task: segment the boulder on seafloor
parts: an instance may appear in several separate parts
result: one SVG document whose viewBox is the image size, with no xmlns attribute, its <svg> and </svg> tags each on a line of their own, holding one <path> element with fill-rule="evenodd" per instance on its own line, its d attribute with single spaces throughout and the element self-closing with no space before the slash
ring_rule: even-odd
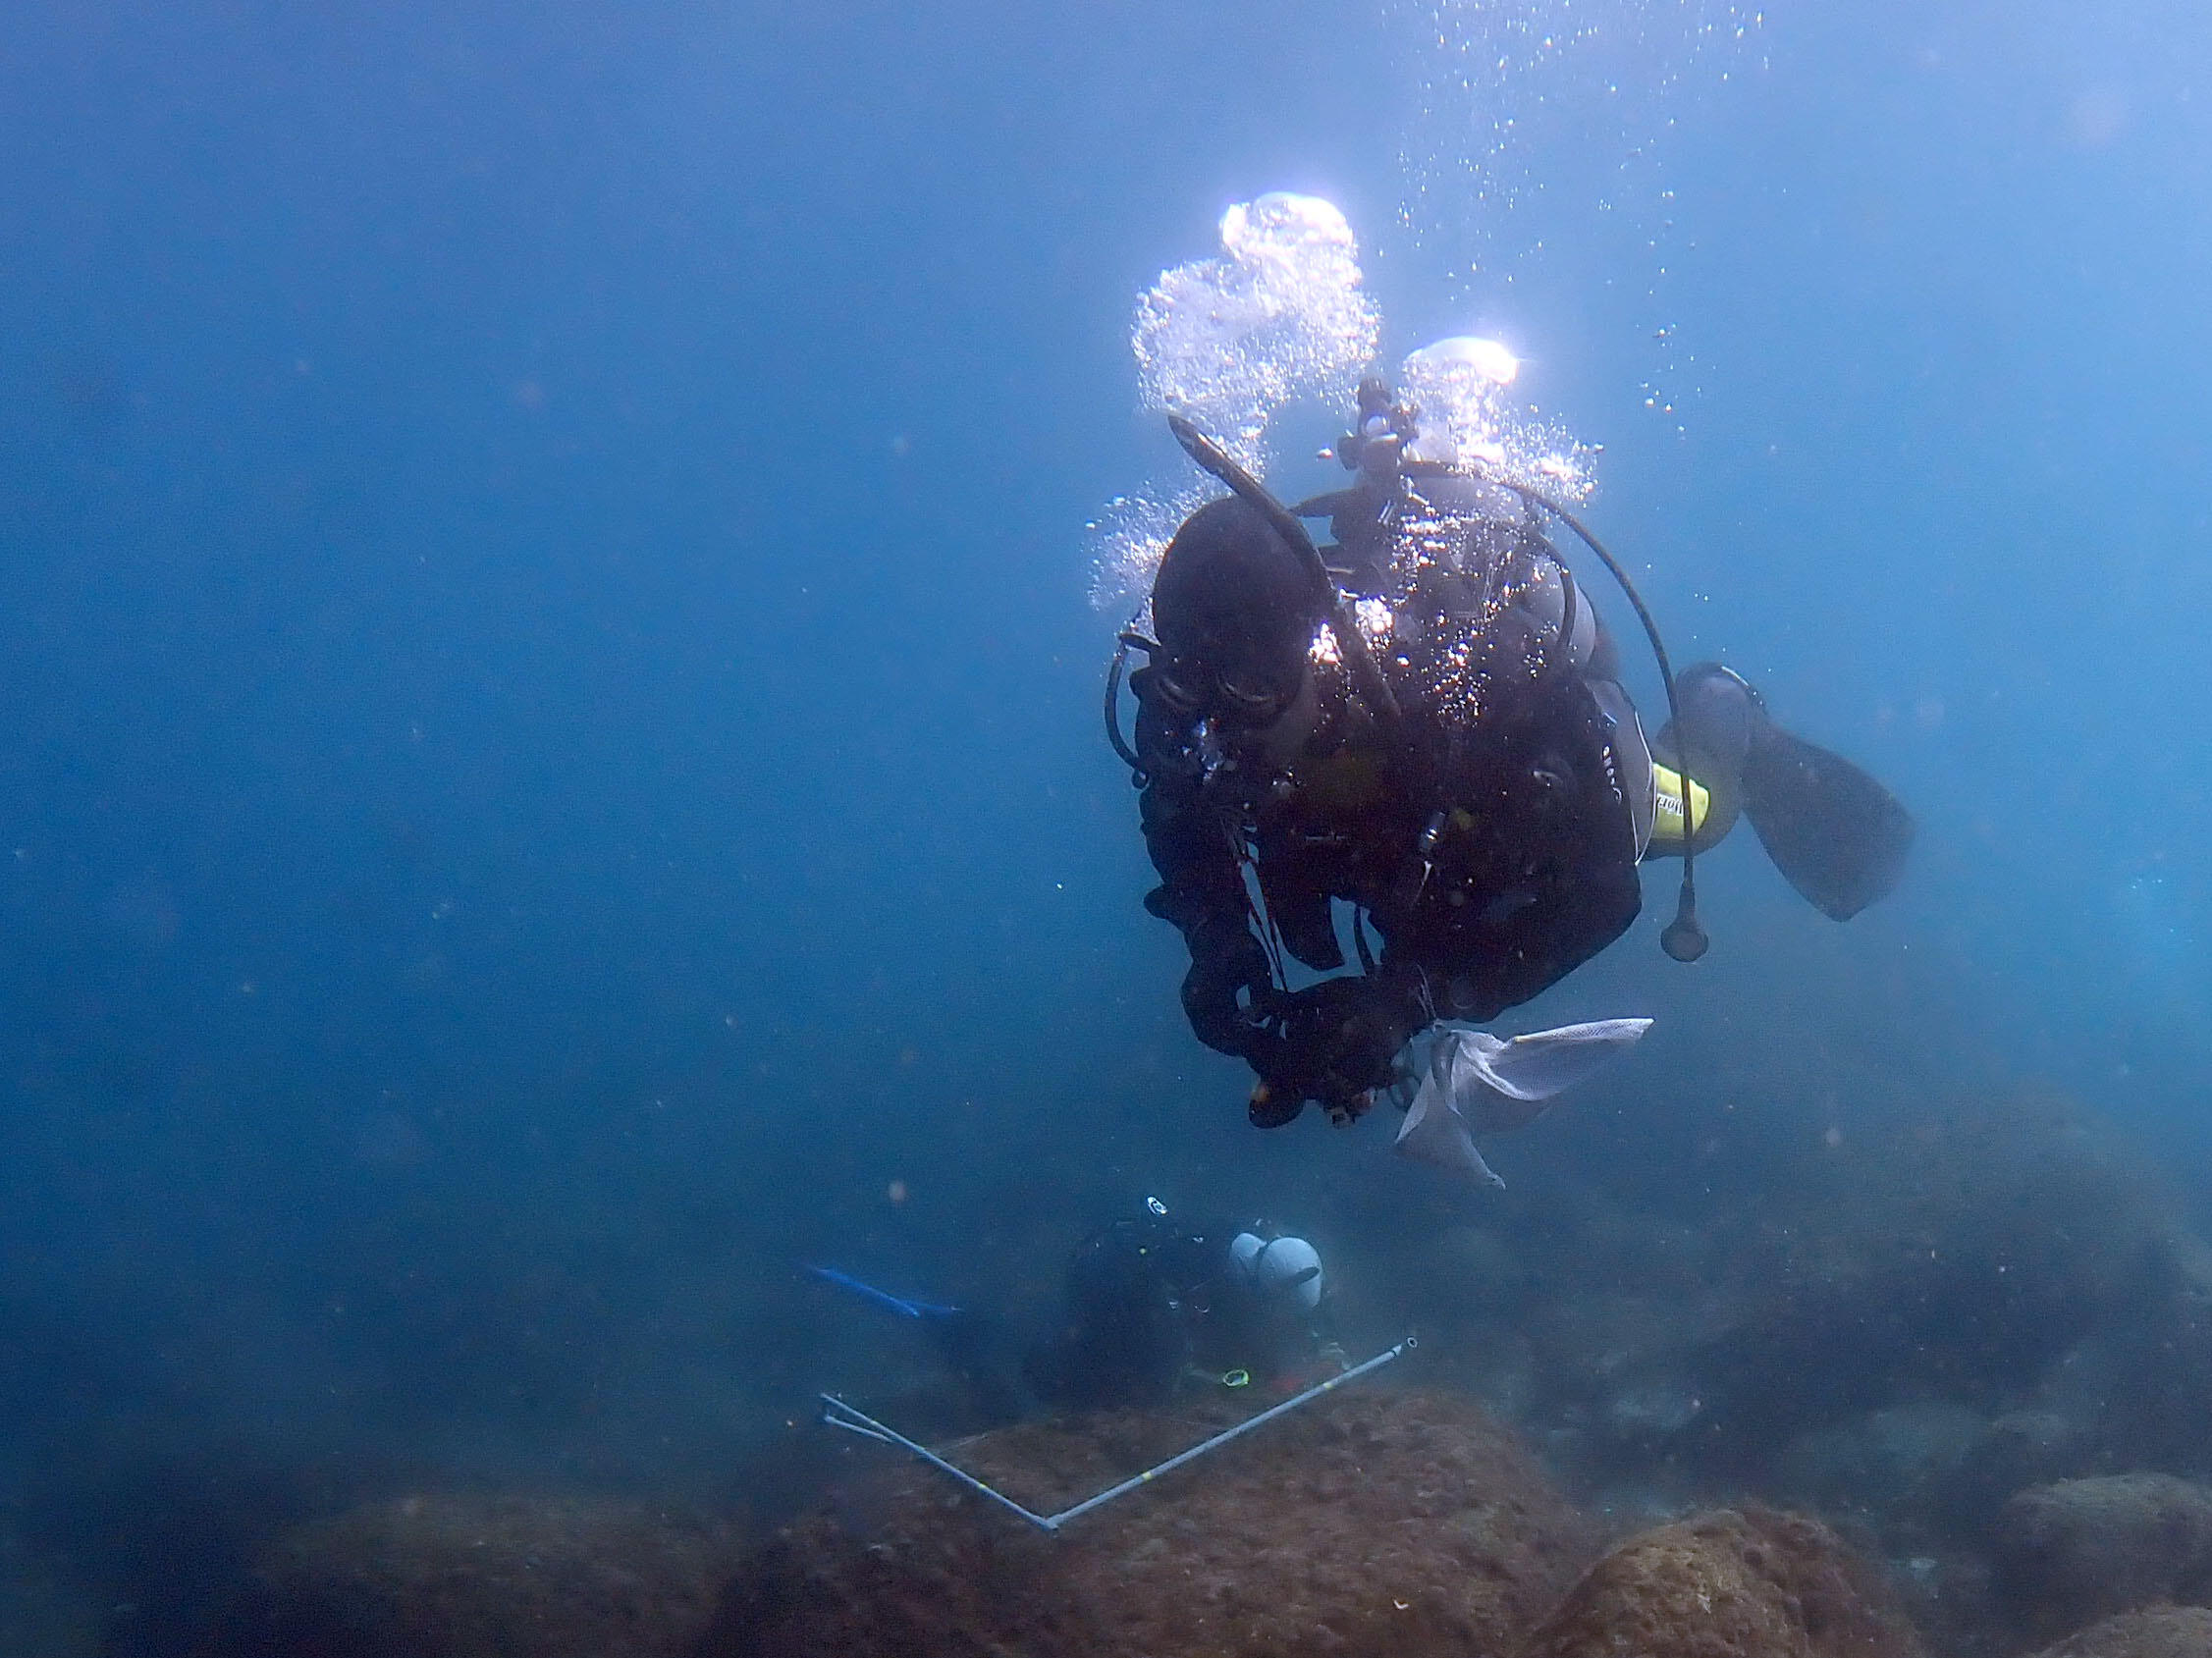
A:
<svg viewBox="0 0 2212 1658">
<path fill-rule="evenodd" d="M 2139 1316 L 2168 1292 L 2158 1267 L 2175 1250 L 2172 1205 L 2151 1174 L 2053 1108 L 1997 1102 L 1846 1142 L 1829 1159 L 1751 1203 L 1733 1236 L 1728 1318 L 1689 1360 L 1708 1409 L 1690 1449 L 1751 1477 L 1793 1439 L 1878 1411 L 1934 1399 L 1990 1417 L 2025 1398 L 2120 1307 Z"/>
<path fill-rule="evenodd" d="M 1749 1508 L 1715 1511 L 1639 1534 L 1620 1544 L 1590 1570 L 1519 1649 L 1523 1658 L 1919 1658 L 1919 1641 L 1872 1570 L 1858 1560 L 1828 1527 L 1806 1517 Z"/>
<path fill-rule="evenodd" d="M 716 1524 L 633 1504 L 578 1497 L 457 1494 L 408 1496 L 372 1504 L 285 1532 L 261 1551 L 251 1588 L 200 1649 L 207 1658 L 672 1658 L 688 1651 L 710 1620 L 738 1545 L 732 1532 Z"/>
<path fill-rule="evenodd" d="M 2034 1658 L 2203 1658 L 2212 1653 L 2212 1609 L 2158 1606 L 2106 1619 L 2036 1654 Z"/>
<path fill-rule="evenodd" d="M 1304 1653 L 1401 1658 L 1509 1650 L 1597 1552 L 1595 1534 L 1509 1431 L 1466 1398 L 1424 1391 L 1360 1390 L 1330 1396 L 1045 1536 L 928 1469 L 858 1447 L 879 1465 L 866 1486 L 782 1529 L 733 1579 L 700 1658 L 924 1658 L 929 1654 L 1141 1652 L 1159 1658 Z M 959 1447 L 957 1461 L 1035 1510 L 1059 1509 L 1185 1447 L 1223 1422 L 1133 1412 L 1010 1426 Z"/>
<path fill-rule="evenodd" d="M 2004 1506 L 1993 1540 L 1997 1581 L 2026 1631 L 2045 1639 L 2081 1628 L 2095 1620 L 2157 1602 L 2200 1603 L 2212 1597 L 2212 1491 L 2165 1473 L 2133 1473 L 2063 1481 L 2019 1492 Z"/>
<path fill-rule="evenodd" d="M 2067 1368 L 2083 1372 L 2072 1388 L 2054 1374 L 2051 1404 L 2066 1414 L 2093 1421 L 2101 1455 L 2109 1465 L 2157 1468 L 2200 1478 L 2212 1478 L 2212 1441 L 2203 1428 L 2212 1416 L 2212 1248 L 2199 1238 L 2172 1231 L 2138 1254 L 2135 1273 L 2104 1309 L 2099 1327 L 2072 1357 L 2077 1362 Z"/>
<path fill-rule="evenodd" d="M 1978 1539 L 1986 1535 L 2008 1500 L 2023 1489 L 2101 1471 L 2095 1465 L 2096 1448 L 2090 1435 L 2077 1420 L 2052 1412 L 2021 1411 L 1999 1416 L 1937 1481 L 1936 1513 L 1950 1530 Z"/>
<path fill-rule="evenodd" d="M 1832 1514 L 1867 1514 L 1884 1518 L 1933 1507 L 1945 1482 L 1987 1433 L 1987 1424 L 1971 1410 L 1939 1401 L 1924 1401 L 1875 1412 L 1797 1436 L 1782 1452 L 1775 1464 L 1775 1488 L 1783 1499 Z"/>
</svg>

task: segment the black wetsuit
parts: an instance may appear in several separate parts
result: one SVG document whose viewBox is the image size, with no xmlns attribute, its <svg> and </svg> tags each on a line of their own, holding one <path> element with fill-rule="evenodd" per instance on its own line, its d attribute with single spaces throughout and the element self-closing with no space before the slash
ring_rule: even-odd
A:
<svg viewBox="0 0 2212 1658">
<path fill-rule="evenodd" d="M 1374 654 L 1400 706 L 1394 722 L 1355 693 L 1347 673 L 1320 652 L 1296 706 L 1261 728 L 1241 728 L 1211 714 L 1182 688 L 1187 665 L 1160 658 L 1134 674 L 1143 832 L 1160 881 L 1146 907 L 1182 930 L 1192 958 L 1182 996 L 1194 1033 L 1212 1047 L 1247 1059 L 1265 1086 L 1253 1102 L 1255 1122 L 1287 1122 L 1309 1097 L 1350 1115 L 1392 1079 L 1392 1058 L 1413 1034 L 1437 1016 L 1483 1021 L 1535 995 L 1616 939 L 1640 910 L 1637 867 L 1649 822 L 1632 803 L 1650 789 L 1649 753 L 1612 674 L 1612 648 L 1518 500 L 1494 488 L 1443 474 L 1415 485 L 1410 510 L 1353 492 L 1334 501 L 1338 544 L 1328 560 L 1347 590 L 1388 610 Z M 1292 958 L 1321 973 L 1344 967 L 1335 901 L 1346 903 L 1362 970 L 1288 990 L 1269 957 L 1268 931 Z M 1248 897 L 1248 868 L 1264 903 L 1263 915 Z"/>
<path fill-rule="evenodd" d="M 1312 1320 L 1295 1315 L 1281 1296 L 1269 1297 L 1251 1282 L 1229 1252 L 1237 1233 L 1258 1230 L 1258 1223 L 1198 1222 L 1149 1213 L 1115 1221 L 1086 1239 L 1068 1263 L 1064 1318 L 1051 1340 L 1031 1350 L 1024 1361 L 1024 1378 L 1040 1397 L 1058 1406 L 1089 1409 L 1164 1403 L 1192 1371 L 1211 1376 L 1246 1374 L 1263 1381 L 1316 1353 L 1321 1339 Z"/>
</svg>

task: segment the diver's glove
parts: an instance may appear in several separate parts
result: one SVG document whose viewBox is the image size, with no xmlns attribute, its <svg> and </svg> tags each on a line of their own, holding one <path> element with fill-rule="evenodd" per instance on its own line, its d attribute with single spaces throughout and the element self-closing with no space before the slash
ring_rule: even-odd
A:
<svg viewBox="0 0 2212 1658">
<path fill-rule="evenodd" d="M 1394 1059 L 1414 1027 L 1399 999 L 1375 977 L 1347 976 L 1327 980 L 1294 992 L 1280 992 L 1273 998 L 1269 1032 L 1247 1056 L 1260 1078 L 1248 1109 L 1254 1126 L 1276 1128 L 1295 1119 L 1308 1099 L 1318 1100 L 1338 1122 L 1354 1119 L 1369 1109 L 1374 1092 L 1395 1081 Z"/>
</svg>

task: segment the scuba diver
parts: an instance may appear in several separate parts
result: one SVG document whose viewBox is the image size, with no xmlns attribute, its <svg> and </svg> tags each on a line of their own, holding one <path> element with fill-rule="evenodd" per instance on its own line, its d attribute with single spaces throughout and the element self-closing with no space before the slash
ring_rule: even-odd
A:
<svg viewBox="0 0 2212 1658">
<path fill-rule="evenodd" d="M 1910 815 L 1882 785 L 1851 763 L 1781 730 L 1744 678 L 1713 663 L 1673 673 L 1649 615 L 1619 566 L 1572 514 L 1535 490 L 1490 471 L 1423 458 L 1420 412 L 1376 378 L 1361 384 L 1356 427 L 1336 448 L 1352 485 L 1288 509 L 1185 419 L 1168 417 L 1187 454 L 1232 490 L 1189 515 L 1166 548 L 1151 589 L 1151 635 L 1126 629 L 1107 678 L 1107 729 L 1141 790 L 1141 828 L 1160 882 L 1144 903 L 1182 932 L 1191 959 L 1181 997 L 1194 1034 L 1257 1073 L 1249 1117 L 1263 1128 L 1291 1122 L 1310 1100 L 1346 1122 L 1414 1079 L 1400 1051 L 1436 1021 L 1486 1022 L 1542 991 L 1618 937 L 1640 913 L 1640 861 L 1681 856 L 1681 903 L 1661 941 L 1676 960 L 1697 960 L 1707 944 L 1695 910 L 1694 862 L 1745 816 L 1789 883 L 1831 919 L 1846 920 L 1895 886 L 1914 831 Z M 1613 571 L 1646 628 L 1667 685 L 1670 719 L 1650 744 L 1623 688 L 1616 645 L 1545 530 L 1553 522 L 1568 527 Z M 1132 648 L 1149 659 L 1126 676 L 1138 708 L 1133 748 L 1118 727 L 1119 685 Z M 1323 979 L 1291 989 L 1284 954 Z M 1304 519 L 1327 519 L 1333 544 L 1318 549 Z M 1359 968 L 1345 974 L 1347 935 Z"/>
<path fill-rule="evenodd" d="M 921 1327 L 938 1351 L 957 1396 L 953 1417 L 968 1431 L 1026 1416 L 1030 1399 L 1059 1408 L 1088 1410 L 1164 1404 L 1188 1385 L 1232 1388 L 1301 1385 L 1346 1367 L 1329 1319 L 1321 1257 L 1311 1244 L 1257 1222 L 1198 1221 L 1171 1216 L 1158 1198 L 1147 1198 L 1143 1214 L 1115 1219 L 1084 1239 L 1066 1267 L 1064 1305 L 1047 1335 L 1018 1352 L 998 1321 L 964 1310 L 891 1294 L 834 1267 L 809 1266 L 811 1274 Z"/>
<path fill-rule="evenodd" d="M 1051 1339 L 1030 1349 L 1023 1362 L 1024 1378 L 1039 1397 L 1057 1406 L 1088 1409 L 1162 1405 L 1189 1382 L 1229 1387 L 1304 1384 L 1318 1367 L 1333 1374 L 1346 1366 L 1328 1320 L 1321 1257 L 1308 1241 L 1275 1233 L 1262 1223 L 1198 1222 L 1172 1217 L 1157 1198 L 1147 1198 L 1145 1214 L 1117 1219 L 1086 1239 L 1069 1261 L 1064 1317 Z"/>
</svg>

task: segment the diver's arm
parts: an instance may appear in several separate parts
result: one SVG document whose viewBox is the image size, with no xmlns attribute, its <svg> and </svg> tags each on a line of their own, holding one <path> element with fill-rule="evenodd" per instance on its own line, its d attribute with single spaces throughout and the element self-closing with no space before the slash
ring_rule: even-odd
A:
<svg viewBox="0 0 2212 1658">
<path fill-rule="evenodd" d="M 1290 992 L 1277 986 L 1269 957 L 1252 925 L 1249 897 L 1226 814 L 1237 809 L 1209 790 L 1194 719 L 1176 709 L 1147 669 L 1130 678 L 1139 702 L 1135 748 L 1147 780 L 1140 802 L 1143 832 L 1161 883 L 1145 900 L 1147 909 L 1182 931 L 1192 963 L 1182 985 L 1182 1002 L 1193 1033 L 1211 1048 L 1247 1060 L 1261 1081 L 1251 1107 L 1254 1122 L 1270 1127 L 1293 1119 L 1307 1099 L 1321 1100 L 1334 1115 L 1358 1115 L 1374 1091 L 1393 1081 L 1393 1056 L 1424 1020 L 1417 981 L 1401 973 L 1339 976 Z"/>
<path fill-rule="evenodd" d="M 1211 1048 L 1247 1060 L 1261 1081 L 1251 1108 L 1255 1122 L 1267 1127 L 1288 1122 L 1307 1099 L 1318 1099 L 1336 1115 L 1358 1115 L 1373 1091 L 1393 1081 L 1393 1056 L 1425 1019 L 1415 983 L 1386 967 L 1377 975 L 1341 975 L 1290 992 L 1276 986 L 1268 956 L 1250 926 L 1243 878 L 1217 817 L 1194 779 L 1155 773 L 1144 793 L 1143 812 L 1148 847 L 1164 880 L 1146 899 L 1147 909 L 1182 930 L 1192 963 L 1182 985 L 1182 1003 L 1194 1034 Z"/>
<path fill-rule="evenodd" d="M 1195 1036 L 1217 1051 L 1246 1058 L 1262 1039 L 1259 1006 L 1272 991 L 1272 973 L 1265 950 L 1249 926 L 1247 891 L 1217 804 L 1208 798 L 1189 724 L 1161 706 L 1147 669 L 1131 676 L 1139 702 L 1137 751 L 1148 777 L 1140 802 L 1143 834 L 1161 884 L 1146 896 L 1146 909 L 1181 930 L 1192 961 L 1182 987 L 1182 1002 Z"/>
</svg>

